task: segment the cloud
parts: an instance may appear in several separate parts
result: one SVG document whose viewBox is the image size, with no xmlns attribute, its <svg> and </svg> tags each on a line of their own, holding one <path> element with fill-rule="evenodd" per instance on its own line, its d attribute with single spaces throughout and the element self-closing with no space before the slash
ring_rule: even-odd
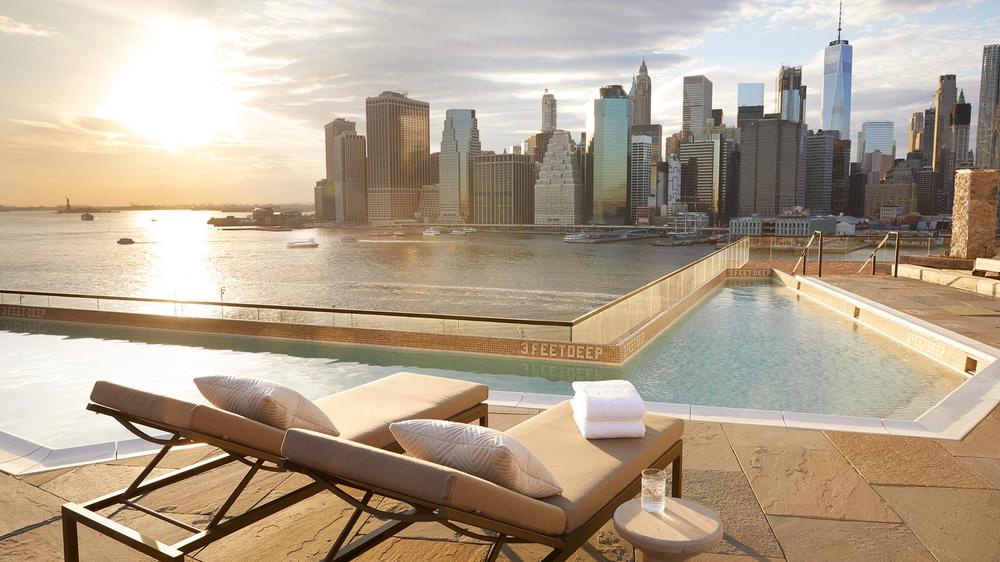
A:
<svg viewBox="0 0 1000 562">
<path fill-rule="evenodd" d="M 0 33 L 8 33 L 12 34 L 33 36 L 40 37 L 49 37 L 55 35 L 54 32 L 42 27 L 19 21 L 4 15 L 0 15 Z"/>
</svg>

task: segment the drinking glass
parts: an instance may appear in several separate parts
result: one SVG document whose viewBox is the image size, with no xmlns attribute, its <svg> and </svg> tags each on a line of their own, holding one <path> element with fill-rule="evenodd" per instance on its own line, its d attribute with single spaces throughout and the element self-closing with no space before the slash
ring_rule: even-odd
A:
<svg viewBox="0 0 1000 562">
<path fill-rule="evenodd" d="M 656 513 L 663 512 L 665 505 L 666 479 L 666 471 L 657 469 L 647 469 L 642 471 L 642 480 L 641 503 L 643 509 L 649 512 Z"/>
</svg>

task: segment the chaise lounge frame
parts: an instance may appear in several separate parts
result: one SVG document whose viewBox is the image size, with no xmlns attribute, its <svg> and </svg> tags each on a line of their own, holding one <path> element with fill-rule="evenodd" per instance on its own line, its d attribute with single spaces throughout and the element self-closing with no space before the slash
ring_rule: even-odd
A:
<svg viewBox="0 0 1000 562">
<path fill-rule="evenodd" d="M 382 487 L 320 471 L 285 460 L 281 464 L 286 468 L 309 476 L 323 489 L 330 491 L 355 509 L 339 536 L 334 542 L 325 560 L 329 562 L 340 562 L 354 559 L 413 524 L 421 522 L 436 522 L 464 536 L 490 543 L 490 547 L 484 562 L 495 562 L 505 544 L 539 543 L 552 548 L 552 552 L 544 558 L 542 562 L 558 562 L 566 560 L 609 520 L 618 506 L 636 496 L 641 488 L 641 475 L 635 478 L 580 527 L 562 535 L 548 535 L 466 511 L 416 498 Z M 672 471 L 671 496 L 681 498 L 683 441 L 679 439 L 648 468 L 664 469 L 670 464 Z M 358 540 L 345 544 L 362 513 L 366 513 L 387 522 Z M 376 494 L 409 504 L 412 509 L 399 513 L 380 510 L 368 503 Z M 479 533 L 461 526 L 460 524 L 481 528 L 493 534 Z M 360 501 L 349 490 L 364 492 Z"/>
<path fill-rule="evenodd" d="M 80 504 L 70 502 L 62 505 L 62 522 L 64 557 L 67 562 L 80 561 L 78 524 L 83 525 L 157 560 L 164 561 L 182 561 L 184 556 L 193 552 L 325 490 L 326 486 L 317 480 L 227 519 L 223 520 L 253 478 L 259 471 L 284 472 L 289 470 L 284 458 L 246 445 L 185 428 L 147 419 L 96 403 L 89 403 L 87 410 L 113 417 L 128 430 L 142 439 L 163 446 L 128 487 Z M 205 526 L 200 528 L 186 523 L 138 503 L 139 498 L 151 492 L 188 479 L 233 462 L 241 462 L 250 468 Z M 137 510 L 188 531 L 190 536 L 170 544 L 166 544 L 97 513 L 112 506 Z M 145 480 L 173 447 L 204 444 L 223 450 L 222 454 L 155 478 Z M 488 406 L 484 401 L 453 416 L 448 420 L 463 423 L 479 422 L 483 426 L 488 425 Z M 140 425 L 168 434 L 166 438 L 153 436 L 139 428 Z M 385 450 L 403 452 L 398 444 L 394 443 Z"/>
</svg>

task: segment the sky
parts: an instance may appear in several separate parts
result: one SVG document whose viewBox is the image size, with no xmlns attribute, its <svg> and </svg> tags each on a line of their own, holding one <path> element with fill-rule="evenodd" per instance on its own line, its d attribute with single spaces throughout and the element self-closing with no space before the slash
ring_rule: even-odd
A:
<svg viewBox="0 0 1000 562">
<path fill-rule="evenodd" d="M 0 0 L 0 205 L 58 205 L 68 196 L 75 203 L 96 205 L 312 202 L 312 187 L 323 174 L 323 124 L 338 116 L 354 120 L 363 135 L 365 98 L 391 89 L 431 103 L 431 150 L 438 148 L 446 108 L 476 108 L 483 149 L 504 150 L 540 129 L 540 99 L 546 87 L 558 97 L 559 127 L 578 133 L 585 129 L 587 106 L 603 84 L 628 84 L 645 57 L 653 84 L 652 117 L 669 134 L 680 129 L 682 77 L 704 73 L 714 84 L 714 106 L 723 108 L 728 125 L 735 123 L 737 82 L 764 82 L 766 109 L 773 106 L 775 78 L 780 64 L 803 66 L 809 127 L 820 128 L 823 48 L 836 37 L 837 2 L 822 0 L 633 0 L 629 2 L 507 0 L 501 3 L 463 0 L 402 1 L 94 0 Z M 938 74 L 954 74 L 973 108 L 973 136 L 977 117 L 982 46 L 1000 42 L 1000 2 L 965 0 L 847 0 L 844 7 L 843 37 L 854 46 L 852 141 L 864 120 L 894 120 L 897 145 L 905 152 L 910 114 L 931 106 Z"/>
</svg>

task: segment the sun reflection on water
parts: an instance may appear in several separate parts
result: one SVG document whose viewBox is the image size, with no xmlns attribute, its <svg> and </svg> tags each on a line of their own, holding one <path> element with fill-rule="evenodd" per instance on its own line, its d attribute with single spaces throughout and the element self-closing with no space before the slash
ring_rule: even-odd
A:
<svg viewBox="0 0 1000 562">
<path fill-rule="evenodd" d="M 143 294 L 151 297 L 196 300 L 217 300 L 220 296 L 221 283 L 216 270 L 210 263 L 210 242 L 211 228 L 205 225 L 204 214 L 187 211 L 153 211 L 137 215 L 135 223 L 143 232 L 143 239 L 151 242 L 146 254 Z"/>
</svg>

